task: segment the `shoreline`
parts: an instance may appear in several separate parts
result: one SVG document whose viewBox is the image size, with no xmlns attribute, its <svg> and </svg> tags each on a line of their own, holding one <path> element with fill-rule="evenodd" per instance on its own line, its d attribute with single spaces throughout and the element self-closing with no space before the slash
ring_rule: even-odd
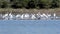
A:
<svg viewBox="0 0 60 34">
<path fill-rule="evenodd" d="M 0 8 L 0 14 L 10 13 L 17 14 L 26 14 L 24 13 L 33 14 L 37 14 L 39 11 L 42 15 L 42 13 L 48 14 L 46 13 L 51 14 L 56 13 L 58 17 L 59 15 L 60 17 L 60 8 L 50 9 L 27 9 L 23 8 L 21 9 L 17 9 L 7 8 L 3 8 L 5 9 Z"/>
</svg>

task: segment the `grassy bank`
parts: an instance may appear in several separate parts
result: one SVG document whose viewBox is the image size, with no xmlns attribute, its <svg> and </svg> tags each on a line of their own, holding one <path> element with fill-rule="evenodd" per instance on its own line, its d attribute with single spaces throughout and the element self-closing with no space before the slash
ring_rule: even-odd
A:
<svg viewBox="0 0 60 34">
<path fill-rule="evenodd" d="M 0 12 L 0 13 L 5 14 L 6 13 L 10 13 L 10 12 L 14 14 L 20 13 L 19 14 L 27 13 L 31 14 L 31 13 L 35 14 L 39 12 L 42 13 L 47 13 L 45 14 L 50 13 L 52 14 L 55 13 L 58 15 L 60 15 L 60 8 L 50 9 L 18 9 L 6 8 L 2 9 L 1 7 Z"/>
</svg>

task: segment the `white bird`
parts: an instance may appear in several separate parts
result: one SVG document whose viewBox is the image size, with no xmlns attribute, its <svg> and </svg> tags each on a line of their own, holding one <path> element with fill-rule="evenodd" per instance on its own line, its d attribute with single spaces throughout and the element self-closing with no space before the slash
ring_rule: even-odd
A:
<svg viewBox="0 0 60 34">
<path fill-rule="evenodd" d="M 3 16 L 4 20 L 8 20 L 9 16 L 8 13 L 4 15 Z"/>
<path fill-rule="evenodd" d="M 41 16 L 41 20 L 45 20 L 49 17 L 47 15 L 43 13 L 43 14 L 39 16 Z"/>
<path fill-rule="evenodd" d="M 43 13 L 43 16 L 47 18 L 49 17 L 47 15 Z"/>
<path fill-rule="evenodd" d="M 29 17 L 29 14 L 25 14 L 24 17 L 24 19 L 29 19 L 30 15 Z"/>
<path fill-rule="evenodd" d="M 36 13 L 36 18 L 39 19 L 41 18 L 41 14 L 39 12 L 37 15 Z"/>
<path fill-rule="evenodd" d="M 13 17 L 11 13 L 9 14 L 10 18 L 14 18 Z"/>
<path fill-rule="evenodd" d="M 19 14 L 15 16 L 18 18 L 22 16 Z"/>
<path fill-rule="evenodd" d="M 50 15 L 52 14 L 47 14 L 48 17 L 52 16 Z"/>
<path fill-rule="evenodd" d="M 21 19 L 24 19 L 24 14 L 22 14 L 21 17 Z"/>
<path fill-rule="evenodd" d="M 55 18 L 56 16 L 55 12 L 54 14 L 53 14 Z"/>
<path fill-rule="evenodd" d="M 16 19 L 21 19 L 21 15 L 19 14 L 17 14 L 16 17 Z"/>
<path fill-rule="evenodd" d="M 51 14 L 47 14 L 48 17 L 47 20 L 51 20 Z"/>
<path fill-rule="evenodd" d="M 36 19 L 35 14 L 32 14 L 31 17 L 31 19 Z"/>
<path fill-rule="evenodd" d="M 3 18 L 8 16 L 8 14 L 4 14 L 6 15 L 3 15 Z"/>
<path fill-rule="evenodd" d="M 54 18 L 55 20 L 56 18 L 57 17 L 55 13 L 53 14 Z"/>
<path fill-rule="evenodd" d="M 16 17 L 14 15 L 10 13 L 9 16 L 9 20 L 12 20 Z"/>
</svg>

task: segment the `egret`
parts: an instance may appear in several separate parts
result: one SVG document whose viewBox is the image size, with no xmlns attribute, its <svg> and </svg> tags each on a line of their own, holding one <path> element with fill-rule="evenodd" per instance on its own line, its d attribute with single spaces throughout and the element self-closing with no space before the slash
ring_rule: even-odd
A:
<svg viewBox="0 0 60 34">
<path fill-rule="evenodd" d="M 9 15 L 9 19 L 12 20 L 15 18 L 15 15 L 14 15 L 10 13 Z"/>
<path fill-rule="evenodd" d="M 36 15 L 37 19 L 40 19 L 41 18 L 40 14 L 41 16 L 40 12 L 37 14 Z"/>
<path fill-rule="evenodd" d="M 48 18 L 47 19 L 51 20 L 51 14 L 47 14 Z"/>
<path fill-rule="evenodd" d="M 4 15 L 3 16 L 4 20 L 8 20 L 9 18 L 9 14 L 8 13 Z"/>
<path fill-rule="evenodd" d="M 43 16 L 47 18 L 49 17 L 47 15 L 43 13 Z"/>
<path fill-rule="evenodd" d="M 24 19 L 24 14 L 22 14 L 21 17 L 21 19 Z"/>
<path fill-rule="evenodd" d="M 36 18 L 35 14 L 32 14 L 31 17 L 31 19 L 36 19 Z"/>
<path fill-rule="evenodd" d="M 24 13 L 24 19 L 29 19 L 30 15 L 26 13 L 25 15 Z"/>
<path fill-rule="evenodd" d="M 41 16 L 40 14 L 41 18 L 41 19 L 45 20 L 49 17 L 47 15 L 43 13 Z"/>
<path fill-rule="evenodd" d="M 54 19 L 56 19 L 56 14 L 54 12 L 53 17 L 54 15 Z"/>
<path fill-rule="evenodd" d="M 19 14 L 17 14 L 16 17 L 16 19 L 21 19 L 21 15 Z"/>
</svg>

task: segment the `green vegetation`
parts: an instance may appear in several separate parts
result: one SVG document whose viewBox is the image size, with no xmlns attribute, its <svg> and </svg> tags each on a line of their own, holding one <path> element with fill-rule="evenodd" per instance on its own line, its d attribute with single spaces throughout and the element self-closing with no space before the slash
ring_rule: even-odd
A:
<svg viewBox="0 0 60 34">
<path fill-rule="evenodd" d="M 47 8 L 45 9 L 52 8 L 59 8 L 60 6 L 60 0 L 0 0 L 0 8 L 28 8 L 26 9 L 34 8 L 38 8 L 42 9 Z"/>
</svg>

